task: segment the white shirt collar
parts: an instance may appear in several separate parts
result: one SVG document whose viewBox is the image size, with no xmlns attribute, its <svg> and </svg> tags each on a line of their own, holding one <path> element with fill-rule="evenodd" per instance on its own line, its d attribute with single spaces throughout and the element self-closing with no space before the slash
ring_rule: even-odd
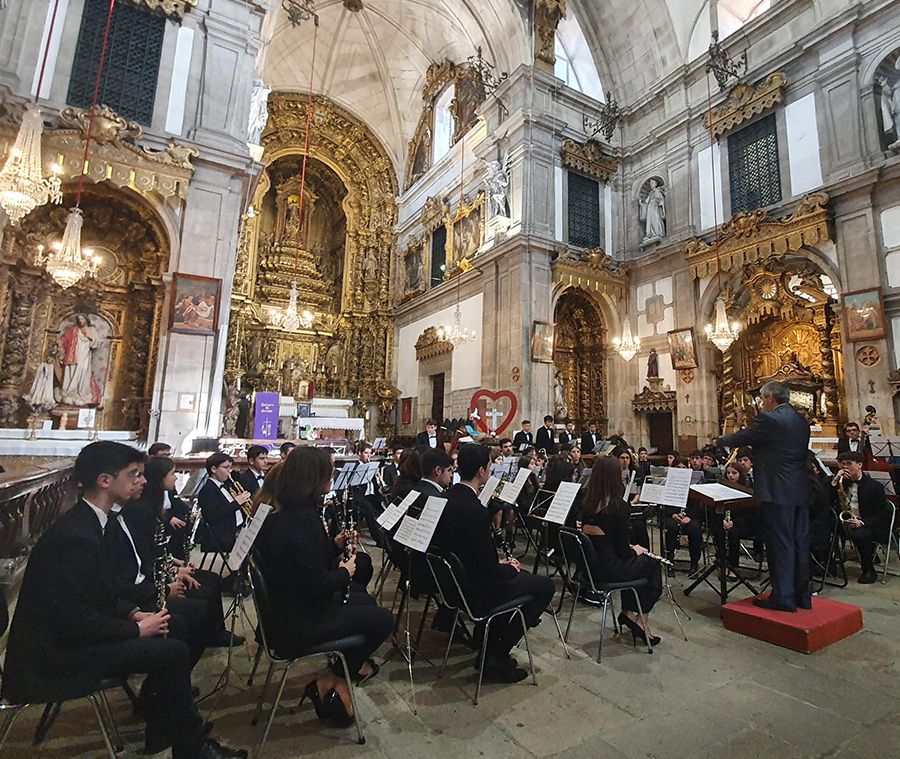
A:
<svg viewBox="0 0 900 759">
<path fill-rule="evenodd" d="M 83 499 L 88 506 L 93 510 L 99 521 L 101 527 L 101 531 L 104 531 L 108 521 L 108 514 L 85 499 Z"/>
<path fill-rule="evenodd" d="M 437 490 L 441 491 L 445 490 L 438 483 L 430 479 L 422 477 L 421 482 L 426 482 L 434 486 Z"/>
</svg>

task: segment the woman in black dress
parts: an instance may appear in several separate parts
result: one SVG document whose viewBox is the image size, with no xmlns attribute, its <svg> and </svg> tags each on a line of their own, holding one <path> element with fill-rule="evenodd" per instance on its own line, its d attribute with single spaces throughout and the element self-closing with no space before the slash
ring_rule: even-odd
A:
<svg viewBox="0 0 900 759">
<path fill-rule="evenodd" d="M 619 582 L 647 578 L 649 585 L 637 589 L 643 615 L 639 617 L 634 594 L 622 593 L 623 612 L 619 616 L 619 623 L 629 628 L 635 638 L 646 642 L 648 634 L 652 645 L 658 645 L 660 638 L 653 636 L 649 622 L 649 613 L 662 594 L 662 575 L 660 563 L 645 555 L 647 551 L 643 546 L 630 544 L 629 505 L 623 500 L 624 490 L 618 459 L 599 455 L 595 460 L 581 507 L 582 531 L 590 540 L 594 550 L 592 571 L 597 578 L 607 582 Z"/>
<path fill-rule="evenodd" d="M 360 647 L 344 651 L 350 671 L 362 680 L 373 676 L 379 670 L 370 657 L 392 631 L 393 617 L 389 611 L 378 607 L 375 600 L 353 582 L 357 556 L 344 557 L 344 548 L 349 537 L 345 532 L 331 539 L 322 518 L 323 497 L 331 490 L 333 467 L 331 456 L 323 449 L 303 446 L 293 449 L 284 462 L 275 483 L 276 509 L 265 520 L 255 543 L 261 571 L 268 587 L 272 618 L 266 621 L 270 645 L 283 656 L 294 657 L 316 644 L 352 635 L 362 635 L 365 641 Z M 342 726 L 352 725 L 352 704 L 340 662 L 308 683 L 305 693 L 313 702 L 319 717 Z"/>
</svg>

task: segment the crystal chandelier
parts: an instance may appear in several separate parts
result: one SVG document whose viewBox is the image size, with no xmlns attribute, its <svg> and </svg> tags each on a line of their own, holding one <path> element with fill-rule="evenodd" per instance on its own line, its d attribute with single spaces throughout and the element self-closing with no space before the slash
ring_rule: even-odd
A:
<svg viewBox="0 0 900 759">
<path fill-rule="evenodd" d="M 35 264 L 46 269 L 53 279 L 64 289 L 70 288 L 86 276 L 95 277 L 102 259 L 90 248 L 81 248 L 81 231 L 83 223 L 82 211 L 77 207 L 70 210 L 62 240 L 52 243 L 47 250 L 43 244 L 38 246 Z"/>
<path fill-rule="evenodd" d="M 292 282 L 288 305 L 284 310 L 270 306 L 269 321 L 272 326 L 290 332 L 296 332 L 302 329 L 310 329 L 314 321 L 314 314 L 307 310 L 299 312 L 297 304 L 298 294 L 296 282 Z"/>
<path fill-rule="evenodd" d="M 458 303 L 457 303 L 452 324 L 438 327 L 437 332 L 439 340 L 449 342 L 455 347 L 474 341 L 476 337 L 475 331 L 471 331 L 466 327 L 462 326 L 461 321 L 461 311 Z"/>
<path fill-rule="evenodd" d="M 725 352 L 739 336 L 741 329 L 740 323 L 736 322 L 729 323 L 727 314 L 725 301 L 723 297 L 719 296 L 716 300 L 716 307 L 715 324 L 707 324 L 705 330 L 707 337 L 721 352 Z"/>
<path fill-rule="evenodd" d="M 60 167 L 54 163 L 52 167 L 52 176 L 44 179 L 42 172 L 41 140 L 43 127 L 40 110 L 30 102 L 26 107 L 18 134 L 5 164 L 0 174 L 0 205 L 8 216 L 11 224 L 15 225 L 36 208 L 45 204 L 49 201 L 58 204 L 62 201 L 61 182 L 59 175 Z"/>
<path fill-rule="evenodd" d="M 640 349 L 640 338 L 633 336 L 630 323 L 630 318 L 626 315 L 624 321 L 622 334 L 621 338 L 617 337 L 613 339 L 613 346 L 617 353 L 627 362 L 631 360 Z"/>
</svg>

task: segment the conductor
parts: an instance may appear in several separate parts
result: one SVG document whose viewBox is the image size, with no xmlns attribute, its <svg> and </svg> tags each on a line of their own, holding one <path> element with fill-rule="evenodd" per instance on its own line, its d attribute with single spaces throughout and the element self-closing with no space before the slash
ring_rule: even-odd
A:
<svg viewBox="0 0 900 759">
<path fill-rule="evenodd" d="M 750 427 L 718 439 L 719 444 L 730 447 L 753 446 L 754 455 L 755 493 L 762 505 L 766 528 L 772 591 L 768 599 L 757 598 L 752 602 L 759 607 L 788 612 L 811 608 L 811 595 L 809 567 L 809 533 L 807 459 L 810 434 L 809 424 L 789 403 L 789 389 L 783 382 L 771 381 L 763 385 L 760 392 L 763 411 L 754 420 Z"/>
</svg>

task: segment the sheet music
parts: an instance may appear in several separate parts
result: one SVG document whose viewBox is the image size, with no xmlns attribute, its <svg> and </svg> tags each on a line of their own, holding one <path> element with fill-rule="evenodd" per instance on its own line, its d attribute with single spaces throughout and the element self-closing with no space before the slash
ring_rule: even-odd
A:
<svg viewBox="0 0 900 759">
<path fill-rule="evenodd" d="M 376 522 L 386 530 L 390 531 L 406 513 L 408 509 L 415 501 L 419 495 L 418 491 L 412 490 L 404 499 L 398 503 L 392 503 L 377 517 Z"/>
<path fill-rule="evenodd" d="M 717 502 L 724 501 L 745 500 L 753 497 L 746 492 L 734 489 L 720 483 L 704 483 L 690 486 L 690 490 L 699 493 L 712 499 Z"/>
<path fill-rule="evenodd" d="M 379 462 L 371 462 L 358 465 L 352 475 L 350 482 L 350 487 L 357 487 L 368 484 L 373 478 L 379 466 Z"/>
<path fill-rule="evenodd" d="M 482 489 L 478 497 L 483 506 L 487 507 L 490 500 L 500 483 L 500 479 L 492 475 L 488 480 Z"/>
<path fill-rule="evenodd" d="M 686 468 L 679 468 L 669 467 L 667 470 L 667 475 L 663 493 L 658 503 L 679 508 L 683 508 L 686 506 L 692 481 L 693 470 Z"/>
<path fill-rule="evenodd" d="M 347 489 L 353 467 L 354 466 L 349 464 L 338 470 L 332 486 L 332 490 L 337 491 L 341 491 Z"/>
<path fill-rule="evenodd" d="M 640 499 L 642 503 L 657 504 L 662 503 L 662 500 L 665 496 L 665 484 L 652 483 L 646 481 L 642 487 Z"/>
<path fill-rule="evenodd" d="M 246 559 L 263 523 L 271 511 L 273 506 L 266 504 L 260 504 L 253 516 L 242 530 L 237 535 L 234 546 L 229 554 L 227 564 L 232 571 L 237 571 Z"/>
<path fill-rule="evenodd" d="M 514 481 L 510 483 L 504 483 L 503 487 L 498 496 L 500 500 L 513 505 L 532 471 L 526 468 L 521 468 L 518 472 Z"/>
<path fill-rule="evenodd" d="M 394 539 L 412 549 L 423 553 L 427 551 L 441 515 L 447 503 L 446 499 L 430 495 L 418 520 L 414 520 L 411 533 L 408 537 L 405 533 L 402 537 L 399 529 Z M 411 517 L 404 517 L 404 523 Z"/>
<path fill-rule="evenodd" d="M 561 482 L 550 504 L 544 517 L 546 521 L 564 525 L 566 520 L 577 495 L 581 487 L 579 483 Z"/>
<path fill-rule="evenodd" d="M 408 541 L 411 540 L 415 532 L 417 521 L 419 521 L 407 514 L 403 518 L 394 536 L 394 540 L 404 545 L 408 545 Z"/>
</svg>

